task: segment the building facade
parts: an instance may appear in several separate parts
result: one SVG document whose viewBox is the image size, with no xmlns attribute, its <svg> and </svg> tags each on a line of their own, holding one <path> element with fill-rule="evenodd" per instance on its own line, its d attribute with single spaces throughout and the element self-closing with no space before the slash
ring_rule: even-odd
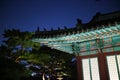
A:
<svg viewBox="0 0 120 80">
<path fill-rule="evenodd" d="M 120 11 L 116 11 L 118 12 L 115 12 L 104 14 L 97 13 L 89 23 L 85 23 L 84 25 L 80 19 L 77 19 L 77 23 L 75 27 L 67 29 L 67 26 L 66 28 L 61 30 L 60 27 L 58 30 L 44 31 L 40 31 L 38 27 L 38 29 L 35 33 L 32 40 L 35 42 L 38 42 L 52 48 L 68 53 L 76 55 L 77 61 L 78 80 L 120 80 Z"/>
</svg>

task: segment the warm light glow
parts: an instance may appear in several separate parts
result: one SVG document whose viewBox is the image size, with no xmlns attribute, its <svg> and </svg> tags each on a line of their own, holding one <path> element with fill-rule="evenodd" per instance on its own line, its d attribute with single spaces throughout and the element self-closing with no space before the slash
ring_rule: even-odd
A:
<svg viewBox="0 0 120 80">
<path fill-rule="evenodd" d="M 100 80 L 99 70 L 98 65 L 98 59 L 96 58 L 92 58 L 90 59 L 91 65 L 92 76 L 92 80 Z"/>
<path fill-rule="evenodd" d="M 109 73 L 110 80 L 119 80 L 119 75 L 118 77 L 119 73 L 118 75 L 117 65 L 116 61 L 115 56 L 107 56 L 108 69 Z M 120 59 L 119 58 L 119 60 L 120 60 Z M 119 68 L 120 70 L 120 67 Z"/>
<path fill-rule="evenodd" d="M 91 80 L 90 77 L 90 70 L 89 63 L 89 59 L 84 59 L 82 60 L 83 70 L 83 76 L 84 80 Z"/>
<path fill-rule="evenodd" d="M 98 65 L 98 59 L 96 58 L 89 58 L 87 59 L 82 59 L 82 64 L 83 72 L 83 76 L 84 80 L 100 80 L 99 70 Z"/>
</svg>

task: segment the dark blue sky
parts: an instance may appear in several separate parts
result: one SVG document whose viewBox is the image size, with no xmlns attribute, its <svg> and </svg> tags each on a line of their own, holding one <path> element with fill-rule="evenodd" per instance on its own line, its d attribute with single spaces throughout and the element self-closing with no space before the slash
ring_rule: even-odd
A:
<svg viewBox="0 0 120 80">
<path fill-rule="evenodd" d="M 63 28 L 63 26 L 67 26 L 68 28 L 73 27 L 74 27 L 76 23 L 76 19 L 78 18 L 82 19 L 82 22 L 85 23 L 89 22 L 96 13 L 96 12 L 107 13 L 120 10 L 120 0 L 0 0 L 0 37 L 2 37 L 1 33 L 2 34 L 5 28 L 6 29 L 10 29 L 14 28 L 19 29 L 23 31 L 35 31 L 38 25 L 42 31 L 44 27 L 45 28 L 48 30 L 50 30 L 50 28 L 57 29 L 57 27 Z M 0 42 L 1 44 L 1 39 Z"/>
</svg>

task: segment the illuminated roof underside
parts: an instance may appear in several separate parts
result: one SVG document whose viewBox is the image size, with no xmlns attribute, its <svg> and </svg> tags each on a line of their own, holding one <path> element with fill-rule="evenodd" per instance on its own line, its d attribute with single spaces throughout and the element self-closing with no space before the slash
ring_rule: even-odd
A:
<svg viewBox="0 0 120 80">
<path fill-rule="evenodd" d="M 75 54 L 73 53 L 83 55 L 92 54 L 99 53 L 101 49 L 103 53 L 104 52 L 119 51 L 120 49 L 120 25 L 115 25 L 114 26 L 102 27 L 101 29 L 93 30 L 90 31 L 88 29 L 87 32 L 85 32 L 74 34 L 69 35 L 60 37 L 48 38 L 34 38 L 33 41 L 36 42 L 43 43 L 43 44 L 48 46 L 49 47 L 65 52 L 73 54 Z"/>
</svg>

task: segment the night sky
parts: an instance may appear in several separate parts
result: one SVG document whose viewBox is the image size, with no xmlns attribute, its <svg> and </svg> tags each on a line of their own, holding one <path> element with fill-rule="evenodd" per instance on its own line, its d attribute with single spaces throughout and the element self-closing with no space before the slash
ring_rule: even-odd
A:
<svg viewBox="0 0 120 80">
<path fill-rule="evenodd" d="M 40 30 L 44 30 L 42 29 L 45 28 L 48 30 L 52 29 L 50 28 L 57 29 L 59 26 L 62 30 L 63 28 L 63 26 L 67 26 L 68 28 L 73 27 L 74 27 L 76 23 L 76 19 L 79 18 L 81 19 L 83 23 L 85 23 L 89 22 L 92 18 L 97 12 L 101 12 L 101 14 L 112 12 L 120 10 L 120 0 L 0 0 L 0 37 L 3 37 L 2 36 L 2 32 L 3 34 L 4 29 L 13 29 L 11 28 L 19 29 L 22 31 L 35 31 L 38 26 L 40 27 Z M 0 42 L 1 44 L 2 38 L 0 38 Z"/>
</svg>

